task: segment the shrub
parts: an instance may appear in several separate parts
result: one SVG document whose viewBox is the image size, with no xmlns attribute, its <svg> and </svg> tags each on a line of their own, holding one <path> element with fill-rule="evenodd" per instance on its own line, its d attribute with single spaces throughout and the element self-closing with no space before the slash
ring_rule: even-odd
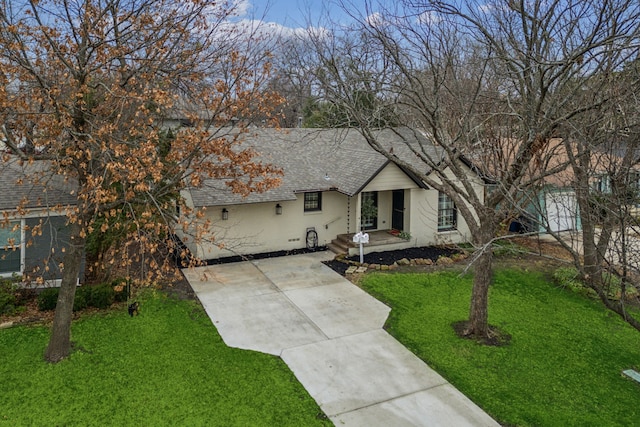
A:
<svg viewBox="0 0 640 427">
<path fill-rule="evenodd" d="M 41 311 L 55 310 L 59 293 L 59 288 L 47 288 L 40 292 L 37 298 L 38 308 Z M 73 311 L 78 311 L 87 307 L 91 296 L 91 287 L 79 287 L 76 291 L 73 306 Z"/>
<path fill-rule="evenodd" d="M 405 240 L 410 240 L 411 238 L 411 234 L 409 232 L 405 231 L 401 231 L 398 236 L 399 237 Z"/>
<path fill-rule="evenodd" d="M 16 304 L 19 306 L 25 306 L 29 302 L 35 299 L 36 293 L 34 289 L 29 289 L 20 287 L 15 284 L 15 290 L 14 294 L 16 298 Z"/>
<path fill-rule="evenodd" d="M 576 267 L 563 267 L 557 269 L 553 274 L 553 279 L 557 285 L 568 288 L 576 292 L 584 293 L 590 297 L 597 298 L 597 293 L 586 285 L 578 276 Z M 606 293 L 609 299 L 620 299 L 622 295 L 621 279 L 608 273 L 603 273 L 602 279 L 603 289 Z M 625 298 L 633 298 L 637 296 L 637 290 L 632 286 L 626 287 Z"/>
<path fill-rule="evenodd" d="M 603 285 L 604 289 L 607 293 L 608 298 L 616 300 L 623 298 L 622 291 L 622 281 L 620 277 L 607 273 L 603 273 Z M 628 284 L 625 288 L 624 298 L 628 299 L 632 299 L 638 297 L 638 293 L 637 289 L 633 286 Z"/>
<path fill-rule="evenodd" d="M 495 242 L 494 243 L 492 248 L 493 250 L 493 254 L 497 256 L 508 256 L 517 255 L 522 253 L 522 248 L 518 245 L 510 241 L 506 240 L 500 240 Z"/>
<path fill-rule="evenodd" d="M 12 316 L 25 311 L 27 303 L 32 300 L 35 294 L 32 290 L 20 288 L 16 283 L 11 283 L 11 285 L 7 286 L 3 283 L 0 287 L 0 315 L 7 315 Z"/>
<path fill-rule="evenodd" d="M 574 267 L 560 267 L 554 271 L 553 275 L 553 279 L 556 284 L 561 287 L 565 287 L 575 291 L 580 291 L 585 289 L 584 283 L 579 279 L 577 269 Z"/>
<path fill-rule="evenodd" d="M 0 290 L 0 315 L 10 315 L 14 314 L 16 309 L 15 298 L 9 293 Z"/>
<path fill-rule="evenodd" d="M 90 298 L 88 302 L 89 305 L 100 309 L 104 309 L 110 307 L 113 303 L 115 299 L 115 291 L 111 285 L 112 284 L 105 283 L 91 288 L 91 293 Z"/>
<path fill-rule="evenodd" d="M 46 288 L 40 292 L 37 298 L 38 309 L 41 311 L 45 311 L 54 310 L 56 306 L 59 292 L 59 288 Z"/>
<path fill-rule="evenodd" d="M 128 297 L 129 289 L 129 285 L 125 279 L 121 278 L 112 281 L 111 286 L 114 291 L 114 302 L 123 302 L 127 301 Z"/>
<path fill-rule="evenodd" d="M 77 288 L 74 300 L 73 311 L 79 311 L 89 307 L 95 307 L 99 309 L 104 309 L 109 307 L 116 301 L 126 301 L 127 297 L 126 286 L 125 286 L 117 292 L 111 283 L 107 283 L 96 286 L 82 286 Z M 59 292 L 59 288 L 48 288 L 39 293 L 37 300 L 39 310 L 44 311 L 55 309 Z"/>
<path fill-rule="evenodd" d="M 10 280 L 0 280 L 0 315 L 5 314 L 10 315 L 14 313 L 17 305 L 18 305 L 18 299 L 16 293 L 17 289 L 15 284 Z"/>
<path fill-rule="evenodd" d="M 74 297 L 73 311 L 79 311 L 84 309 L 88 307 L 92 298 L 92 288 L 87 286 L 83 286 L 76 289 L 75 299 Z"/>
</svg>

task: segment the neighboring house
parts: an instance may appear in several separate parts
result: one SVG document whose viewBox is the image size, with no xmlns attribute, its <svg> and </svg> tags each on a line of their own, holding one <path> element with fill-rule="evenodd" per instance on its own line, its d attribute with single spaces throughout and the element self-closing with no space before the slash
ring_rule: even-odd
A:
<svg viewBox="0 0 640 427">
<path fill-rule="evenodd" d="M 573 185 L 574 180 L 573 171 L 568 165 L 568 157 L 563 143 L 561 139 L 556 138 L 549 141 L 548 145 L 538 158 L 533 161 L 525 180 L 531 177 L 545 176 L 535 184 L 529 186 L 521 192 L 519 202 L 523 210 L 510 225 L 509 229 L 513 232 L 533 232 L 544 233 L 548 231 L 557 232 L 576 230 L 581 228 L 580 214 Z"/>
<path fill-rule="evenodd" d="M 581 226 L 580 215 L 577 203 L 574 189 L 570 187 L 561 186 L 550 184 L 546 184 L 534 195 L 535 201 L 531 203 L 525 208 L 526 212 L 518 217 L 510 226 L 511 231 L 530 232 L 547 233 L 547 224 L 551 232 L 558 232 L 580 230 Z"/>
<path fill-rule="evenodd" d="M 612 179 L 614 175 L 618 174 L 618 178 L 623 180 L 624 184 L 629 190 L 629 200 L 634 204 L 640 197 L 640 151 L 634 143 L 617 143 L 615 144 L 604 144 L 595 148 L 592 155 L 591 166 L 592 173 L 591 180 L 592 190 L 605 194 L 612 193 Z"/>
<path fill-rule="evenodd" d="M 183 193 L 188 206 L 207 209 L 203 220 L 211 221 L 216 240 L 212 242 L 195 242 L 184 234 L 179 235 L 194 255 L 202 259 L 213 259 L 230 256 L 293 250 L 318 246 L 328 246 L 336 252 L 356 251 L 351 242 L 353 235 L 362 230 L 368 232 L 373 239 L 364 247 L 367 252 L 428 245 L 467 242 L 470 238 L 470 230 L 450 198 L 427 185 L 411 172 L 400 167 L 372 149 L 357 129 L 284 129 L 251 129 L 242 146 L 252 146 L 260 155 L 259 160 L 280 167 L 284 174 L 280 186 L 263 193 L 253 193 L 245 197 L 231 192 L 221 180 L 208 180 L 202 188 L 192 189 Z M 400 137 L 390 130 L 379 132 L 378 140 L 400 158 L 428 174 L 428 167 L 408 150 Z M 434 155 L 437 150 L 425 137 L 403 129 L 406 138 L 417 138 Z M 469 174 L 477 186 L 478 194 L 484 195 L 484 182 L 469 168 Z"/>
<path fill-rule="evenodd" d="M 60 265 L 68 239 L 65 210 L 76 203 L 70 187 L 61 179 L 42 180 L 34 184 L 30 179 L 38 174 L 41 163 L 35 162 L 27 166 L 20 165 L 16 159 L 0 162 L 0 216 L 0 277 L 20 277 L 26 282 L 52 285 L 58 284 L 61 277 Z"/>
<path fill-rule="evenodd" d="M 573 186 L 576 181 L 572 167 L 568 166 L 566 168 L 548 177 L 544 180 L 537 197 L 536 203 L 538 207 L 535 219 L 540 225 L 539 231 L 546 231 L 544 224 L 546 219 L 550 230 L 555 232 L 581 229 L 581 221 L 580 212 Z M 624 162 L 625 148 L 621 146 L 618 150 L 604 146 L 602 151 L 594 150 L 591 155 L 590 164 L 591 176 L 589 184 L 591 191 L 604 195 L 612 193 L 610 171 L 625 171 Z M 633 214 L 637 213 L 640 202 L 640 172 L 631 167 L 628 174 L 625 178 L 627 193 L 627 210 Z M 569 161 L 563 144 L 558 144 L 555 148 L 554 154 L 546 165 L 547 168 L 560 168 Z"/>
<path fill-rule="evenodd" d="M 517 217 L 513 218 L 509 226 L 509 231 L 519 233 L 546 233 L 549 229 L 551 232 L 576 231 L 581 229 L 580 213 L 577 204 L 575 192 L 572 188 L 566 187 L 559 187 L 551 185 L 546 185 L 533 195 L 534 200 L 523 208 L 525 212 L 521 212 Z"/>
</svg>

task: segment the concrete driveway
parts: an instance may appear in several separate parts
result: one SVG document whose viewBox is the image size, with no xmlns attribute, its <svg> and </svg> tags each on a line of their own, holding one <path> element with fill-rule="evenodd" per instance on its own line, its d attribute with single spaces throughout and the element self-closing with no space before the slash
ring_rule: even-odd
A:
<svg viewBox="0 0 640 427">
<path fill-rule="evenodd" d="M 258 351 L 280 356 L 334 424 L 345 426 L 500 426 L 494 420 L 382 329 L 390 309 L 320 262 L 332 258 L 333 254 L 325 252 L 195 268 L 183 271 L 226 344 L 232 347 Z"/>
</svg>

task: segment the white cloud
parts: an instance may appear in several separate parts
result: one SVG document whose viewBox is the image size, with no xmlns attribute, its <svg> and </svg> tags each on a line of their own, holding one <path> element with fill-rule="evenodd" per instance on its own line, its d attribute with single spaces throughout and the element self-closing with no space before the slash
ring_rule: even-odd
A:
<svg viewBox="0 0 640 427">
<path fill-rule="evenodd" d="M 496 12 L 500 12 L 519 11 L 519 3 L 513 0 L 506 0 L 508 1 L 487 3 L 477 6 L 477 7 L 480 12 L 484 14 L 488 14 Z"/>
<path fill-rule="evenodd" d="M 266 39 L 279 38 L 294 38 L 323 37 L 329 34 L 328 29 L 321 27 L 294 27 L 283 25 L 279 23 L 266 21 L 259 19 L 255 19 L 255 9 L 251 0 L 227 0 L 226 4 L 231 7 L 232 12 L 227 20 L 224 21 L 219 27 L 220 31 L 218 37 L 225 37 L 225 34 L 252 34 Z"/>
<path fill-rule="evenodd" d="M 368 16 L 367 16 L 366 20 L 367 24 L 373 27 L 384 26 L 387 22 L 385 18 L 378 12 L 374 12 L 374 13 Z"/>
<path fill-rule="evenodd" d="M 428 11 L 419 15 L 417 19 L 418 23 L 427 25 L 435 24 L 439 23 L 442 19 L 438 14 L 432 11 Z"/>
<path fill-rule="evenodd" d="M 495 5 L 493 4 L 487 3 L 478 6 L 478 10 L 483 13 L 490 13 L 491 11 L 495 9 Z"/>
<path fill-rule="evenodd" d="M 266 34 L 278 34 L 284 31 L 291 31 L 291 29 L 284 27 L 279 24 L 271 22 L 266 22 L 258 20 L 247 19 L 243 19 L 236 22 L 231 22 L 227 23 L 227 27 L 233 28 L 237 31 L 248 33 L 256 33 L 256 31 L 259 35 Z"/>
<path fill-rule="evenodd" d="M 241 19 L 237 21 L 226 21 L 221 28 L 223 33 L 243 34 L 252 34 L 269 39 L 274 37 L 281 38 L 306 38 L 311 36 L 315 37 L 324 36 L 330 33 L 327 29 L 320 27 L 290 27 L 282 25 L 278 23 L 251 19 Z"/>
<path fill-rule="evenodd" d="M 233 15 L 240 17 L 246 16 L 253 7 L 252 3 L 248 0 L 232 0 L 233 7 L 234 11 Z"/>
</svg>

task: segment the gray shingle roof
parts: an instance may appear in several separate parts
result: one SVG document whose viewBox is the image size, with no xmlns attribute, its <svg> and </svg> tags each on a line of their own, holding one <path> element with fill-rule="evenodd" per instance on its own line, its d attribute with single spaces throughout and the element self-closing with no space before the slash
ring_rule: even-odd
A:
<svg viewBox="0 0 640 427">
<path fill-rule="evenodd" d="M 259 154 L 257 160 L 277 166 L 284 171 L 281 185 L 264 193 L 251 193 L 246 197 L 233 193 L 223 180 L 208 179 L 202 187 L 189 189 L 195 207 L 296 200 L 296 193 L 312 191 L 326 191 L 333 190 L 352 196 L 361 191 L 390 161 L 371 148 L 357 129 L 291 129 L 255 128 L 248 133 L 242 146 L 254 148 Z M 40 208 L 75 204 L 76 200 L 72 193 L 73 187 L 58 176 L 51 177 L 44 183 L 34 184 L 27 178 L 34 173 L 46 169 L 46 164 L 39 162 L 29 165 L 20 165 L 16 159 L 11 159 L 7 162 L 0 162 L 0 210 L 14 210 L 23 199 L 27 200 L 26 208 Z M 426 165 L 410 152 L 403 139 L 419 143 L 433 156 L 439 151 L 421 134 L 409 129 L 396 129 L 377 132 L 376 139 L 386 148 L 393 148 L 395 155 L 419 170 L 427 173 Z M 412 178 L 420 185 L 418 178 Z"/>
<path fill-rule="evenodd" d="M 300 128 L 279 130 L 267 128 L 253 130 L 248 134 L 242 146 L 254 148 L 259 154 L 259 160 L 272 164 L 282 169 L 284 173 L 281 186 L 263 193 L 251 193 L 247 198 L 231 192 L 224 184 L 224 180 L 209 180 L 200 188 L 190 190 L 193 202 L 196 207 L 291 200 L 295 200 L 295 194 L 301 192 L 334 190 L 352 196 L 358 193 L 390 161 L 370 147 L 364 138 L 357 129 L 304 129 Z M 402 138 L 417 142 L 417 137 L 431 155 L 436 154 L 436 149 L 420 134 L 408 129 L 378 131 L 376 138 L 386 148 L 394 147 L 394 154 L 426 173 L 426 165 L 410 152 Z"/>
<path fill-rule="evenodd" d="M 21 166 L 16 158 L 9 158 L 8 161 L 0 161 L 0 211 L 13 211 L 23 200 L 27 200 L 23 207 L 31 209 L 53 207 L 59 205 L 66 206 L 76 204 L 76 199 L 72 192 L 73 186 L 64 182 L 63 177 L 55 176 L 51 177 L 40 173 L 48 167 L 39 162 Z M 35 185 L 32 180 L 35 176 L 42 177 Z"/>
</svg>

